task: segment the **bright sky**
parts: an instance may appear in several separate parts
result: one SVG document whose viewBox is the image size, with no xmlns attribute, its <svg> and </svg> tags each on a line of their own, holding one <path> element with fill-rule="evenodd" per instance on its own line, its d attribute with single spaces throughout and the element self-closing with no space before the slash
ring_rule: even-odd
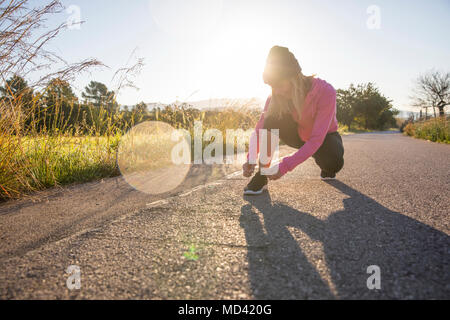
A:
<svg viewBox="0 0 450 320">
<path fill-rule="evenodd" d="M 407 0 L 336 1 L 332 0 L 304 1 L 294 0 L 151 0 L 116 1 L 105 0 L 63 0 L 64 6 L 76 5 L 84 22 L 80 29 L 67 30 L 50 44 L 63 57 L 72 62 L 91 57 L 98 58 L 112 69 L 96 70 L 79 78 L 73 85 L 82 90 L 92 79 L 112 86 L 111 79 L 115 70 L 125 66 L 135 47 L 137 56 L 145 58 L 145 67 L 136 80 L 139 91 L 128 89 L 119 94 L 119 103 L 131 105 L 141 101 L 170 103 L 177 99 L 183 101 L 195 101 L 213 98 L 243 98 L 258 97 L 265 100 L 271 88 L 263 83 L 262 76 L 265 60 L 272 45 L 286 46 L 293 52 L 307 76 L 313 73 L 332 84 L 336 89 L 348 87 L 350 83 L 375 82 L 384 94 L 394 101 L 394 106 L 401 110 L 408 110 L 413 79 L 432 68 L 445 71 L 450 71 L 450 44 L 448 33 L 450 29 L 450 0 L 417 1 Z M 72 14 L 66 13 L 57 17 L 62 22 Z"/>
</svg>

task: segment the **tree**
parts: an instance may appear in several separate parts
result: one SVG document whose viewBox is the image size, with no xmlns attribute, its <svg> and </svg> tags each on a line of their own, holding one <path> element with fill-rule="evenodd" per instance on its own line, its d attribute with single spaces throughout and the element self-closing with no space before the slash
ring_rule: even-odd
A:
<svg viewBox="0 0 450 320">
<path fill-rule="evenodd" d="M 137 113 L 143 114 L 147 113 L 148 109 L 147 104 L 143 102 L 141 102 L 139 103 L 133 107 L 133 111 L 135 111 Z"/>
<path fill-rule="evenodd" d="M 39 106 L 36 111 L 39 115 L 36 117 L 39 130 L 52 128 L 53 129 L 63 130 L 72 125 L 78 120 L 79 111 L 79 107 L 78 99 L 74 93 L 69 83 L 65 80 L 57 78 L 50 81 L 45 90 Z"/>
<path fill-rule="evenodd" d="M 114 112 L 118 110 L 118 105 L 115 99 L 115 91 L 108 91 L 108 88 L 102 83 L 94 81 L 91 81 L 87 87 L 85 87 L 85 92 L 82 93 L 82 97 L 85 99 L 85 103 L 90 103 L 97 107 L 104 107 L 109 111 Z"/>
<path fill-rule="evenodd" d="M 414 95 L 411 97 L 413 101 L 413 105 L 417 107 L 426 109 L 431 108 L 437 108 L 441 117 L 445 117 L 445 107 L 450 105 L 450 72 L 446 73 L 432 70 L 420 76 L 416 79 L 416 86 L 414 90 Z"/>
<path fill-rule="evenodd" d="M 337 92 L 337 120 L 341 123 L 347 126 L 350 131 L 355 116 L 355 112 L 353 108 L 354 98 L 350 91 L 346 90 L 338 89 Z"/>
<path fill-rule="evenodd" d="M 355 91 L 356 98 L 354 107 L 356 116 L 360 118 L 365 129 L 383 129 L 391 124 L 394 120 L 393 116 L 395 112 L 392 112 L 393 107 L 390 100 L 389 100 L 380 93 L 378 88 L 373 83 L 369 82 L 370 83 L 358 85 Z"/>
<path fill-rule="evenodd" d="M 395 118 L 400 112 L 400 111 L 394 108 L 390 108 L 382 111 L 377 121 L 377 128 L 384 128 L 388 127 L 393 128 L 397 126 L 397 122 Z"/>
<path fill-rule="evenodd" d="M 390 100 L 383 96 L 375 86 L 374 84 L 370 82 L 366 84 L 360 84 L 355 87 L 352 83 L 348 90 L 337 89 L 337 117 L 340 122 L 351 128 L 351 124 L 354 122 L 358 123 L 366 129 L 383 129 L 389 126 L 390 127 L 395 126 L 395 116 L 399 112 L 393 108 Z"/>
<path fill-rule="evenodd" d="M 15 75 L 6 81 L 4 86 L 0 87 L 0 93 L 2 97 L 11 100 L 15 100 L 19 99 L 26 103 L 32 102 L 33 93 L 33 89 L 29 87 L 27 82 L 21 77 L 17 75 Z"/>
<path fill-rule="evenodd" d="M 34 94 L 33 89 L 29 87 L 27 82 L 21 77 L 17 75 L 15 75 L 8 79 L 3 86 L 0 87 L 0 96 L 4 103 L 9 109 L 13 108 L 17 108 L 18 111 L 17 115 L 19 116 L 19 123 L 22 124 L 29 125 L 31 122 L 29 115 L 33 112 L 33 100 Z"/>
<path fill-rule="evenodd" d="M 78 99 L 73 91 L 72 87 L 70 85 L 67 81 L 58 78 L 51 80 L 46 89 L 46 92 L 44 96 L 45 101 L 47 106 L 54 105 L 59 101 L 66 102 L 70 102 L 74 101 L 78 102 Z"/>
</svg>

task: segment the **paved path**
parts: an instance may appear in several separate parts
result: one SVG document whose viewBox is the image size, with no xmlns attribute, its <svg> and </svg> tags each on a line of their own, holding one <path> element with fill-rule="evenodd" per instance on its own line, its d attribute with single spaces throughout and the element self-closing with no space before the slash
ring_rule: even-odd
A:
<svg viewBox="0 0 450 320">
<path fill-rule="evenodd" d="M 450 298 L 450 146 L 431 143 L 391 133 L 344 136 L 346 165 L 336 182 L 325 183 L 317 179 L 320 172 L 312 158 L 281 180 L 270 184 L 268 193 L 260 197 L 244 198 L 241 192 L 247 181 L 240 176 L 220 178 L 235 168 L 199 168 L 180 189 L 162 197 L 150 196 L 135 191 L 120 178 L 57 190 L 50 190 L 36 195 L 41 201 L 22 200 L 0 205 L 0 298 L 87 299 L 178 299 L 381 299 Z M 70 264 L 81 267 L 81 290 L 67 290 L 65 271 Z M 381 273 L 381 290 L 368 290 L 367 285 L 367 268 L 373 265 L 379 266 Z M 197 261 L 187 260 L 184 255 L 193 245 Z M 186 192 L 200 185 L 193 193 Z"/>
</svg>

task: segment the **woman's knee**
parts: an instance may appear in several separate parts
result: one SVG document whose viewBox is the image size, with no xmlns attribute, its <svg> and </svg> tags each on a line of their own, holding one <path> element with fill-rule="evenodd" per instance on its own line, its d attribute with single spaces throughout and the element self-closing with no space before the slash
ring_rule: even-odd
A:
<svg viewBox="0 0 450 320">
<path fill-rule="evenodd" d="M 325 158 L 315 158 L 317 164 L 321 169 L 322 170 L 329 173 L 337 173 L 342 170 L 342 169 L 344 165 L 344 161 L 343 157 L 339 156 L 335 156 L 329 155 Z"/>
<path fill-rule="evenodd" d="M 335 168 L 334 172 L 337 173 L 341 171 L 343 169 L 344 165 L 344 160 L 343 156 L 342 156 L 337 159 Z"/>
<path fill-rule="evenodd" d="M 326 139 L 321 147 L 314 157 L 316 161 L 320 168 L 326 172 L 335 173 L 339 172 L 343 168 L 344 164 L 344 150 L 342 142 L 342 138 L 338 135 L 329 135 Z"/>
</svg>

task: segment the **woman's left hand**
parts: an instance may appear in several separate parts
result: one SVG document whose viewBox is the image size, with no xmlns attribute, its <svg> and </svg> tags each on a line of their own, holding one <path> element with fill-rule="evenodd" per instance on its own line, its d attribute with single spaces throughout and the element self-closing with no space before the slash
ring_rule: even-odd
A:
<svg viewBox="0 0 450 320">
<path fill-rule="evenodd" d="M 278 169 L 278 172 L 276 174 L 272 175 L 268 175 L 267 178 L 270 180 L 274 181 L 278 180 L 283 176 Z"/>
</svg>

